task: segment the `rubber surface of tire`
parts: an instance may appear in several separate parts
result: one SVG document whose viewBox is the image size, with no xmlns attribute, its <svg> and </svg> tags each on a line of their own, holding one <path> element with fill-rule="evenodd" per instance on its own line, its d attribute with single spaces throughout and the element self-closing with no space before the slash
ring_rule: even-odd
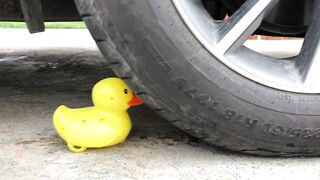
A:
<svg viewBox="0 0 320 180">
<path fill-rule="evenodd" d="M 76 0 L 77 7 L 88 27 L 100 50 L 109 62 L 113 70 L 128 83 L 147 104 L 182 130 L 209 143 L 232 150 L 245 153 L 269 156 L 312 156 L 320 154 L 320 96 L 291 93 L 273 89 L 253 82 L 237 74 L 225 66 L 212 56 L 194 37 L 183 22 L 170 0 Z"/>
</svg>

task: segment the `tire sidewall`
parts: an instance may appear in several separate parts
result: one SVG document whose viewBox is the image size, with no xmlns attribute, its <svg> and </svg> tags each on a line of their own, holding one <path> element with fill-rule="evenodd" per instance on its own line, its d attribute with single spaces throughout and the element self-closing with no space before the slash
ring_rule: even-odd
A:
<svg viewBox="0 0 320 180">
<path fill-rule="evenodd" d="M 119 1 L 115 0 L 100 4 L 104 14 L 100 20 L 105 22 L 104 27 L 108 32 L 110 37 L 117 46 L 118 51 L 124 56 L 132 70 L 146 86 L 154 92 L 157 98 L 164 102 L 169 108 L 183 116 L 175 123 L 181 128 L 187 130 L 192 128 L 192 134 L 211 143 L 222 145 L 227 143 L 235 146 L 255 149 L 259 148 L 284 152 L 316 152 L 320 143 L 320 124 L 318 116 L 320 112 L 320 100 L 319 96 L 292 93 L 276 90 L 251 81 L 234 72 L 221 63 L 214 57 L 195 39 L 182 20 L 170 0 L 156 1 L 151 0 L 127 1 Z"/>
</svg>

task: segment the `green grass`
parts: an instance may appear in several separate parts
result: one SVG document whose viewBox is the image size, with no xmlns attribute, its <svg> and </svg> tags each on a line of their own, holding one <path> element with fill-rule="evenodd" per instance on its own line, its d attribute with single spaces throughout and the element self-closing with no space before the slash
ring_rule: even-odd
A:
<svg viewBox="0 0 320 180">
<path fill-rule="evenodd" d="M 86 27 L 84 23 L 82 22 L 45 22 L 45 27 L 48 29 L 86 29 Z M 25 22 L 0 22 L 0 28 L 27 28 Z"/>
</svg>

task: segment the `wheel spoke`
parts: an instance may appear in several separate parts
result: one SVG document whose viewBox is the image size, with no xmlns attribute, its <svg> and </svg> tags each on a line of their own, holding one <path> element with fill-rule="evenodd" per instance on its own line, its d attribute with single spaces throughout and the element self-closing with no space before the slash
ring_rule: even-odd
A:
<svg viewBox="0 0 320 180">
<path fill-rule="evenodd" d="M 320 75 L 320 17 L 319 19 L 320 13 L 320 0 L 315 0 L 314 3 L 313 10 L 313 14 L 310 25 L 309 25 L 300 54 L 299 55 L 296 59 L 296 66 L 298 67 L 299 71 L 302 76 L 303 86 L 304 89 L 308 89 L 313 91 L 314 92 L 320 92 L 320 85 L 319 81 Z"/>
<path fill-rule="evenodd" d="M 279 0 L 248 0 L 220 27 L 219 31 L 220 37 L 216 47 L 221 53 L 225 53 L 228 51 L 234 50 L 240 47 L 254 31 L 258 28 L 262 21 L 264 17 L 269 11 Z"/>
</svg>

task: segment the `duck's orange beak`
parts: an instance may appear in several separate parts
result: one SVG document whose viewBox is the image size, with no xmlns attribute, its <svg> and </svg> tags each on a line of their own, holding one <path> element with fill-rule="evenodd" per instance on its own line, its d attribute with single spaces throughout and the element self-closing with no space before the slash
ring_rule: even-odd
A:
<svg viewBox="0 0 320 180">
<path fill-rule="evenodd" d="M 138 96 L 134 95 L 132 99 L 128 102 L 128 105 L 132 106 L 136 106 L 142 104 L 143 102 Z"/>
</svg>

